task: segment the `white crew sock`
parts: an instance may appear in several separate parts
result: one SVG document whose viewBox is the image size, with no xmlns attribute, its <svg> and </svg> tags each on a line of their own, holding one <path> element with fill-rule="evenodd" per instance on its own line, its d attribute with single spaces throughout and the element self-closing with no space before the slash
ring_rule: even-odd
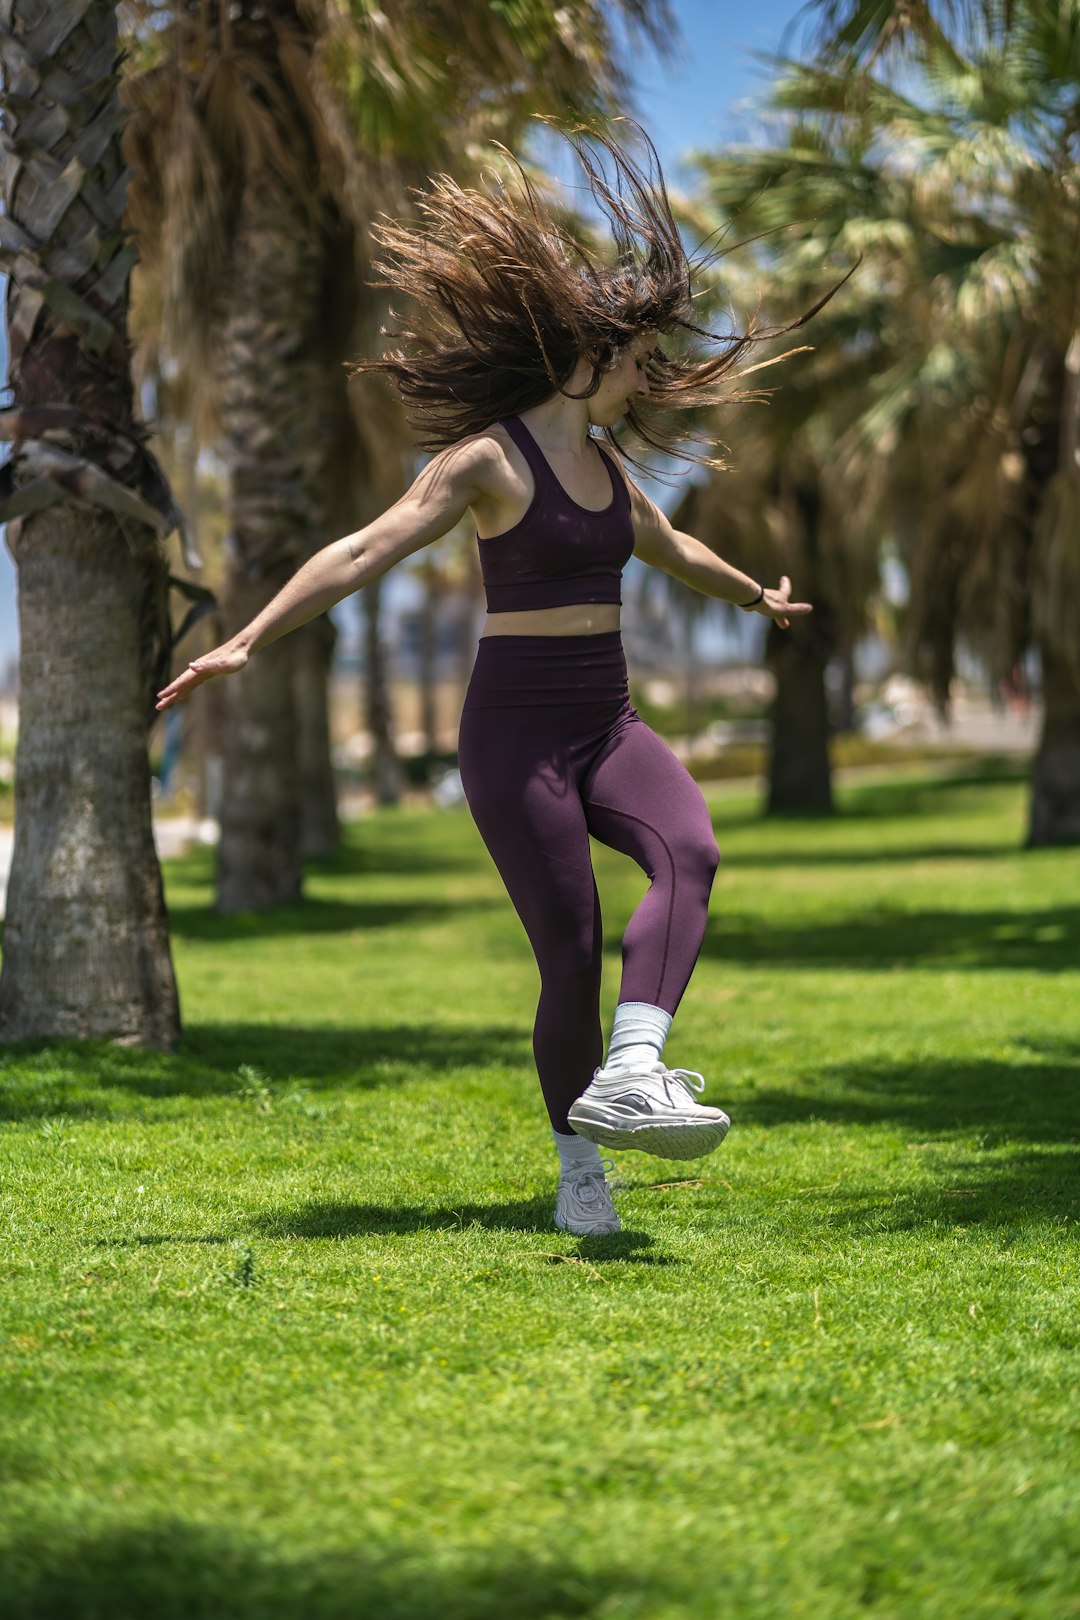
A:
<svg viewBox="0 0 1080 1620">
<path fill-rule="evenodd" d="M 560 1171 L 564 1174 L 572 1170 L 600 1168 L 601 1160 L 598 1146 L 576 1133 L 565 1134 L 557 1132 L 552 1127 L 552 1134 L 560 1161 Z"/>
<path fill-rule="evenodd" d="M 631 1002 L 618 1005 L 615 1012 L 612 1034 L 607 1057 L 603 1072 L 605 1078 L 615 1073 L 651 1068 L 660 1060 L 668 1032 L 672 1023 L 672 1016 L 659 1007 L 646 1003 Z"/>
</svg>

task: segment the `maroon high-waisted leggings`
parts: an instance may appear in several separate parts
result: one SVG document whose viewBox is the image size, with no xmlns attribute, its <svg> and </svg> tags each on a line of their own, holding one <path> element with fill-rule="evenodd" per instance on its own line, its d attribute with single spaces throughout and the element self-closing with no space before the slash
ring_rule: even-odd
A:
<svg viewBox="0 0 1080 1620">
<path fill-rule="evenodd" d="M 588 837 L 632 857 L 652 881 L 624 934 L 619 1002 L 642 1001 L 675 1013 L 700 951 L 718 852 L 707 807 L 694 780 L 630 705 L 621 637 L 614 632 L 575 637 L 499 636 L 482 638 L 459 728 L 459 765 L 469 807 L 530 940 L 540 972 L 541 988 L 534 1031 L 535 1061 L 551 1121 L 557 1131 L 568 1132 L 567 1109 L 584 1090 L 603 1054 L 599 1007 L 602 925 Z"/>
</svg>

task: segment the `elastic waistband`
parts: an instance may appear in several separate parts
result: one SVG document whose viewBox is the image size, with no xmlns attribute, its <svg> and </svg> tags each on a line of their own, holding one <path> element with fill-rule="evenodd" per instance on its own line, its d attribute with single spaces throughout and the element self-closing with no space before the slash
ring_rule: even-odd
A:
<svg viewBox="0 0 1080 1620">
<path fill-rule="evenodd" d="M 511 635 L 481 637 L 465 707 L 529 707 L 619 701 L 627 695 L 627 670 L 620 631 L 574 636 Z"/>
</svg>

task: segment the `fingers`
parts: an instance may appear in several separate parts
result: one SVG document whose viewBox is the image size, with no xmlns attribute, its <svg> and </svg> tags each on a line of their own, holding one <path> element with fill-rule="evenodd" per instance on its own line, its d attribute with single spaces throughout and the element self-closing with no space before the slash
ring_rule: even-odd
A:
<svg viewBox="0 0 1080 1620">
<path fill-rule="evenodd" d="M 168 685 L 157 694 L 158 700 L 155 706 L 156 710 L 160 712 L 187 696 L 190 690 L 207 678 L 206 674 L 198 670 L 192 664 Z"/>
<path fill-rule="evenodd" d="M 758 611 L 766 611 L 781 630 L 790 629 L 792 617 L 802 617 L 813 612 L 812 604 L 790 602 L 792 586 L 790 578 L 786 575 L 781 577 L 779 589 L 766 591 L 766 600 Z"/>
</svg>

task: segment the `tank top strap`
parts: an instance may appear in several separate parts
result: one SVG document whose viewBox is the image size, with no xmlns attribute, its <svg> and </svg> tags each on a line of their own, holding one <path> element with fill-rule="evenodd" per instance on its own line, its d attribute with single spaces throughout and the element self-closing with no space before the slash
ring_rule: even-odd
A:
<svg viewBox="0 0 1080 1620">
<path fill-rule="evenodd" d="M 515 446 L 520 450 L 528 465 L 533 476 L 537 499 L 555 482 L 553 473 L 536 440 L 518 417 L 509 417 L 500 420 L 500 425 L 505 428 Z"/>
<path fill-rule="evenodd" d="M 615 457 L 597 436 L 592 439 L 599 450 L 607 468 L 612 483 L 615 502 L 616 506 L 625 506 L 628 510 L 632 503 L 628 484 Z"/>
</svg>

